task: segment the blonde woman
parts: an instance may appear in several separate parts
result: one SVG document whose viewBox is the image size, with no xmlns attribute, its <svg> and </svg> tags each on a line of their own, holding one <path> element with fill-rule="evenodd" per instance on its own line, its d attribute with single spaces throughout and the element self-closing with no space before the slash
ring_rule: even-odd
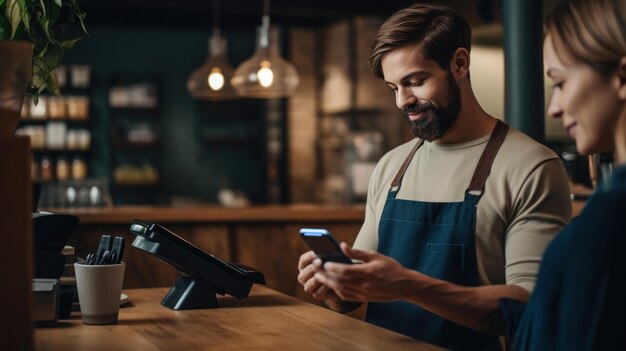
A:
<svg viewBox="0 0 626 351">
<path fill-rule="evenodd" d="M 501 300 L 516 350 L 604 350 L 623 349 L 626 329 L 626 269 L 622 258 L 626 246 L 626 133 L 626 0 L 572 0 L 561 3 L 546 19 L 547 35 L 543 44 L 547 73 L 555 88 L 547 111 L 554 117 L 562 119 L 564 127 L 576 141 L 577 150 L 584 155 L 614 150 L 616 163 L 612 177 L 599 186 L 580 216 L 557 237 L 546 251 L 535 289 L 523 313 L 523 303 L 510 300 Z"/>
</svg>

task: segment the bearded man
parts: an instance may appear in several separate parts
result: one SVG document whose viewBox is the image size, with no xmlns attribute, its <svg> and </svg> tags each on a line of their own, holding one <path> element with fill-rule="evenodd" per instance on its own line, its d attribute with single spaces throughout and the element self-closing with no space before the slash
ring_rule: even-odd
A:
<svg viewBox="0 0 626 351">
<path fill-rule="evenodd" d="M 566 172 L 563 164 L 556 154 L 525 135 L 486 113 L 479 104 L 472 90 L 469 76 L 471 31 L 466 21 L 450 9 L 425 5 L 416 5 L 393 14 L 379 29 L 370 56 L 370 64 L 375 74 L 383 79 L 395 96 L 397 107 L 402 110 L 416 138 L 386 154 L 379 162 L 370 180 L 365 219 L 353 248 L 342 242 L 342 250 L 350 258 L 361 263 L 350 265 L 328 262 L 323 265 L 311 250 L 300 257 L 298 279 L 305 291 L 318 299 L 324 299 L 330 308 L 342 312 L 348 311 L 367 301 L 366 321 L 443 347 L 458 350 L 501 350 L 498 326 L 502 325 L 493 314 L 503 297 L 526 301 L 533 288 L 543 252 L 552 239 L 570 220 L 571 206 Z"/>
</svg>

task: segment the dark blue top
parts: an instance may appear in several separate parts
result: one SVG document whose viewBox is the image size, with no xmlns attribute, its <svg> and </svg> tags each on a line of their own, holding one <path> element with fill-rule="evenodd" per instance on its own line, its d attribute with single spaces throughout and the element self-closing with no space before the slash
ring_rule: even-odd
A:
<svg viewBox="0 0 626 351">
<path fill-rule="evenodd" d="M 513 336 L 513 350 L 605 350 L 626 349 L 626 165 L 614 170 L 613 176 L 600 186 L 589 200 L 580 216 L 561 232 L 546 250 L 540 269 L 536 287 L 527 305 L 518 301 L 502 299 L 501 306 L 507 320 L 509 336 Z"/>
</svg>

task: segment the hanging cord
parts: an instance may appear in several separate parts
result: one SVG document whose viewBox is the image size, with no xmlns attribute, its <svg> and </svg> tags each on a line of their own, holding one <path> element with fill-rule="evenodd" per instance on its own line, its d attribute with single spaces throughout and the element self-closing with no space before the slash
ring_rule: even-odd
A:
<svg viewBox="0 0 626 351">
<path fill-rule="evenodd" d="M 223 50 L 221 44 L 220 18 L 219 11 L 220 0 L 213 0 L 213 30 L 212 35 L 209 41 L 209 49 L 211 56 L 215 57 L 223 54 L 222 52 Z"/>
<path fill-rule="evenodd" d="M 222 34 L 220 32 L 220 20 L 219 16 L 220 4 L 219 0 L 213 0 L 213 29 L 214 35 L 220 36 L 218 35 Z"/>
<path fill-rule="evenodd" d="M 270 12 L 269 0 L 264 0 L 264 5 L 263 12 L 264 16 L 268 16 L 269 18 Z"/>
<path fill-rule="evenodd" d="M 268 47 L 269 43 L 269 29 L 270 25 L 269 6 L 269 0 L 264 0 L 264 5 L 261 30 L 260 45 L 262 47 Z"/>
</svg>

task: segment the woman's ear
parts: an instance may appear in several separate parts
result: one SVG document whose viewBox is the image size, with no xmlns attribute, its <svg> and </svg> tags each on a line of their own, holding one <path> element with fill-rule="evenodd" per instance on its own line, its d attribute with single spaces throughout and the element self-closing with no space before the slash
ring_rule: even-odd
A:
<svg viewBox="0 0 626 351">
<path fill-rule="evenodd" d="M 619 98 L 626 101 L 626 56 L 623 56 L 618 65 L 616 72 L 615 83 L 618 90 L 618 94 Z"/>
</svg>

